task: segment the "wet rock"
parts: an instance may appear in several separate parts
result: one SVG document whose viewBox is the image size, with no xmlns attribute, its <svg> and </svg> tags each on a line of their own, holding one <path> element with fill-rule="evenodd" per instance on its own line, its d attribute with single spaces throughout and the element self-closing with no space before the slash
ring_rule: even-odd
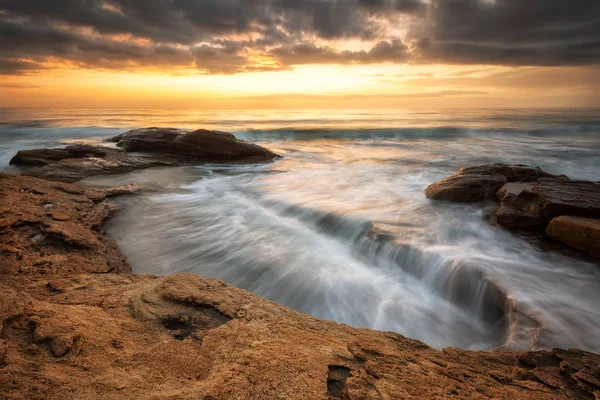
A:
<svg viewBox="0 0 600 400">
<path fill-rule="evenodd" d="M 118 149 L 101 148 L 97 153 L 88 153 L 79 157 L 63 158 L 55 162 L 50 162 L 41 167 L 33 168 L 26 170 L 22 175 L 32 176 L 60 182 L 72 183 L 96 175 L 109 175 L 125 173 L 138 169 L 144 169 L 152 167 L 161 166 L 181 165 L 182 162 L 133 156 L 122 150 Z M 59 151 L 63 149 L 57 149 L 54 151 Z"/>
<path fill-rule="evenodd" d="M 48 165 L 65 159 L 78 158 L 88 158 L 93 157 L 100 158 L 104 158 L 108 149 L 86 145 L 72 145 L 64 148 L 52 149 L 45 149 L 23 150 L 19 151 L 10 161 L 10 165 Z"/>
<path fill-rule="evenodd" d="M 425 193 L 427 197 L 437 200 L 443 200 L 459 202 L 473 202 L 494 199 L 498 190 L 503 187 L 506 183 L 513 182 L 534 182 L 543 177 L 556 177 L 543 171 L 538 167 L 533 167 L 522 165 L 510 165 L 497 163 L 471 167 L 463 168 L 453 175 L 441 181 L 433 183 L 426 188 Z"/>
<path fill-rule="evenodd" d="M 595 219 L 570 216 L 560 216 L 552 220 L 546 230 L 546 234 L 553 238 L 561 241 L 570 246 L 600 259 L 600 219 Z"/>
<path fill-rule="evenodd" d="M 280 156 L 263 147 L 237 139 L 230 133 L 201 129 L 190 132 L 169 128 L 145 128 L 129 131 L 111 139 L 118 146 L 128 151 L 156 153 L 162 153 L 188 157 L 198 161 L 224 162 L 239 161 L 251 162 L 256 161 L 268 161 Z"/>
<path fill-rule="evenodd" d="M 509 185 L 500 190 L 498 194 L 502 205 L 496 214 L 499 225 L 511 228 L 540 229 L 545 229 L 553 218 L 563 215 L 568 215 L 595 218 L 600 218 L 600 184 L 586 181 L 575 181 L 564 179 L 549 179 L 543 178 L 529 186 L 523 185 L 517 187 Z"/>
</svg>

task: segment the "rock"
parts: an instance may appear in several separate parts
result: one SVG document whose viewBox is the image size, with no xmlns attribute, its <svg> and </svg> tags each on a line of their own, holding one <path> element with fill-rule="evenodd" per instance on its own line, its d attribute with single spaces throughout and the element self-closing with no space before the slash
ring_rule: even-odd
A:
<svg viewBox="0 0 600 400">
<path fill-rule="evenodd" d="M 62 212 L 58 211 L 54 211 L 52 212 L 48 212 L 47 215 L 51 216 L 54 220 L 59 221 L 66 221 L 70 219 L 70 216 Z"/>
<path fill-rule="evenodd" d="M 111 139 L 118 146 L 128 151 L 156 153 L 162 153 L 190 157 L 197 161 L 223 162 L 240 161 L 250 162 L 257 161 L 268 161 L 279 157 L 278 155 L 263 147 L 237 139 L 230 133 L 201 129 L 190 132 L 169 128 L 146 128 L 129 131 Z"/>
<path fill-rule="evenodd" d="M 600 219 L 596 219 L 568 216 L 560 216 L 552 220 L 546 230 L 547 235 L 553 238 L 561 241 L 570 246 L 600 259 Z"/>
<path fill-rule="evenodd" d="M 540 229 L 545 229 L 553 218 L 563 215 L 569 215 L 596 218 L 600 218 L 600 184 L 586 181 L 574 181 L 563 179 L 550 179 L 544 178 L 531 185 L 520 185 L 508 184 L 497 193 L 502 205 L 496 214 L 499 225 L 511 228 Z"/>
<path fill-rule="evenodd" d="M 102 148 L 90 146 L 85 146 L 98 150 L 79 157 L 71 157 L 63 158 L 53 162 L 47 159 L 48 163 L 41 167 L 28 169 L 22 174 L 61 182 L 72 183 L 96 175 L 108 175 L 124 173 L 139 169 L 145 169 L 150 167 L 180 165 L 184 164 L 179 160 L 170 160 L 154 158 L 139 157 L 133 156 L 122 150 L 118 149 Z M 50 150 L 39 150 L 40 151 L 57 151 L 60 155 L 63 149 L 54 149 Z M 37 152 L 38 150 L 32 150 L 32 152 Z"/>
<path fill-rule="evenodd" d="M 534 182 L 543 177 L 557 177 L 543 171 L 539 168 L 522 165 L 509 165 L 497 163 L 471 167 L 463 168 L 453 175 L 441 181 L 433 183 L 426 188 L 425 193 L 427 197 L 437 200 L 443 200 L 459 202 L 473 202 L 494 199 L 497 191 L 507 183 L 512 182 Z"/>
<path fill-rule="evenodd" d="M 450 348 L 436 350 L 419 341 L 394 333 L 355 328 L 305 315 L 217 280 L 187 273 L 163 277 L 132 275 L 124 256 L 100 227 L 109 207 L 97 189 L 88 190 L 67 184 L 0 173 L 1 215 L 11 222 L 0 227 L 0 398 L 15 399 L 133 399 L 342 399 L 461 398 L 540 399 L 593 398 L 600 389 L 600 355 L 578 350 L 554 350 L 543 352 L 469 351 Z M 48 224 L 62 224 L 55 231 L 78 228 L 78 237 L 95 238 L 93 249 L 52 236 L 35 245 L 30 240 Z M 58 222 L 48 216 L 44 204 L 52 203 L 70 219 Z M 476 288 L 461 284 L 449 297 L 472 292 Z"/>
<path fill-rule="evenodd" d="M 110 215 L 111 205 L 105 198 L 107 194 L 112 194 L 112 190 L 91 189 L 87 190 L 70 185 L 23 176 L 0 173 L 0 197 L 2 201 L 2 216 L 11 222 L 0 229 L 0 242 L 7 246 L 0 246 L 0 259 L 1 270 L 8 274 L 31 276 L 90 272 L 129 271 L 129 266 L 124 255 L 120 252 L 116 244 L 102 232 L 101 224 Z M 52 209 L 45 206 L 52 203 Z M 117 192 L 126 190 L 120 187 Z"/>
<path fill-rule="evenodd" d="M 64 148 L 50 149 L 20 150 L 10 161 L 10 165 L 48 165 L 65 159 L 78 158 L 88 158 L 93 157 L 100 158 L 104 158 L 108 149 L 86 145 L 72 145 Z"/>
<path fill-rule="evenodd" d="M 189 165 L 204 162 L 255 162 L 271 160 L 280 157 L 269 150 L 257 145 L 236 139 L 234 135 L 223 132 L 200 130 L 188 133 L 175 129 L 149 128 L 130 131 L 109 139 L 125 150 L 100 146 L 82 145 L 74 145 L 63 148 L 28 150 L 20 151 L 11 159 L 11 164 L 30 167 L 22 174 L 57 181 L 71 183 L 93 176 L 118 174 L 151 167 Z M 151 154 L 134 156 L 126 151 L 146 152 Z"/>
</svg>

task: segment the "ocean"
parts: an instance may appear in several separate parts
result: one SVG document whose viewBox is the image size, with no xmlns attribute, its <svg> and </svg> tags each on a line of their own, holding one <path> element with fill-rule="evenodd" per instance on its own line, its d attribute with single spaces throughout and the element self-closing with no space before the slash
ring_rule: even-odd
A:
<svg viewBox="0 0 600 400">
<path fill-rule="evenodd" d="M 236 165 L 213 164 L 190 167 L 157 168 L 120 175 L 89 178 L 80 184 L 95 187 L 139 183 L 148 188 L 142 195 L 116 200 L 124 206 L 105 227 L 128 257 L 135 273 L 160 275 L 189 272 L 217 278 L 304 313 L 354 326 L 396 332 L 440 348 L 491 349 L 500 346 L 518 350 L 557 347 L 600 351 L 600 264 L 524 234 L 516 235 L 497 226 L 493 221 L 494 204 L 454 204 L 427 200 L 423 192 L 429 184 L 449 176 L 461 167 L 497 162 L 539 166 L 546 171 L 575 179 L 600 180 L 600 109 L 402 110 L 297 110 L 222 111 L 151 109 L 68 109 L 0 108 L 0 170 L 16 173 L 20 170 L 7 164 L 18 150 L 82 142 L 95 143 L 133 128 L 153 126 L 218 129 L 270 148 L 284 157 L 268 164 Z M 515 311 L 499 322 L 488 317 L 498 309 L 498 296 L 491 285 L 513 304 Z"/>
</svg>

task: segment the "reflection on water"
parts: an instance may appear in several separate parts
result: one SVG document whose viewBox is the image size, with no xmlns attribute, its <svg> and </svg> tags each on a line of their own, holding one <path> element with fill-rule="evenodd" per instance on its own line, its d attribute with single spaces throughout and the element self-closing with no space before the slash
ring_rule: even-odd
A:
<svg viewBox="0 0 600 400">
<path fill-rule="evenodd" d="M 596 110 L 566 111 L 422 112 L 349 112 L 333 115 L 310 112 L 282 113 L 209 113 L 136 110 L 128 113 L 106 112 L 92 117 L 104 126 L 159 125 L 187 126 L 184 122 L 233 131 L 240 137 L 255 140 L 285 156 L 273 164 L 151 169 L 124 175 L 88 179 L 84 185 L 113 185 L 139 181 L 150 190 L 141 196 L 119 199 L 128 206 L 111 221 L 107 231 L 116 239 L 138 273 L 166 274 L 185 271 L 218 278 L 311 315 L 357 326 L 396 331 L 438 347 L 449 346 L 485 349 L 504 344 L 518 348 L 541 346 L 574 347 L 600 351 L 600 270 L 598 265 L 568 257 L 556 252 L 543 252 L 516 236 L 488 223 L 488 207 L 430 202 L 422 193 L 427 184 L 447 176 L 460 167 L 494 161 L 538 165 L 548 171 L 582 179 L 596 179 L 600 170 L 599 114 Z M 21 121 L 65 119 L 69 129 L 18 127 L 14 120 L 3 129 L 5 139 L 0 145 L 8 153 L 35 140 L 51 144 L 63 139 L 113 134 L 114 129 L 73 127 L 94 125 L 84 113 L 43 114 L 22 116 Z"/>
</svg>

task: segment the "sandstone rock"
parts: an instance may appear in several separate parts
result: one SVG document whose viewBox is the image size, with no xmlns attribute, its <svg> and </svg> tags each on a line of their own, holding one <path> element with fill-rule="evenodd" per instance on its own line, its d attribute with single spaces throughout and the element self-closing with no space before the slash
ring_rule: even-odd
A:
<svg viewBox="0 0 600 400">
<path fill-rule="evenodd" d="M 49 274 L 57 274 L 89 272 L 130 271 L 125 256 L 121 253 L 113 240 L 102 233 L 102 222 L 110 215 L 111 207 L 105 196 L 112 194 L 112 190 L 91 189 L 87 190 L 70 185 L 23 176 L 0 173 L 0 197 L 2 201 L 2 209 L 0 215 L 8 222 L 0 228 L 0 244 L 0 265 L 4 274 L 35 276 Z M 48 211 L 48 204 L 54 205 L 52 211 Z M 59 215 L 59 221 L 53 217 Z"/>
<path fill-rule="evenodd" d="M 428 198 L 460 202 L 473 202 L 485 200 L 494 199 L 498 190 L 507 183 L 512 182 L 534 182 L 543 177 L 556 177 L 543 171 L 539 168 L 522 165 L 509 165 L 498 163 L 471 167 L 463 168 L 453 175 L 443 180 L 432 184 L 426 188 L 425 193 Z"/>
<path fill-rule="evenodd" d="M 553 218 L 563 215 L 569 215 L 596 218 L 600 218 L 600 184 L 586 181 L 574 181 L 563 179 L 550 179 L 544 178 L 529 186 L 523 185 L 517 187 L 508 185 L 498 192 L 498 196 L 501 201 L 501 206 L 496 215 L 499 225 L 511 228 L 544 229 Z"/>
<path fill-rule="evenodd" d="M 225 162 L 238 161 L 268 161 L 280 156 L 263 147 L 236 139 L 234 135 L 225 132 L 213 131 L 201 129 L 190 132 L 169 128 L 146 128 L 129 131 L 111 139 L 118 146 L 128 151 L 171 154 L 193 158 L 198 161 Z"/>
<path fill-rule="evenodd" d="M 470 351 L 448 348 L 441 351 L 395 333 L 358 329 L 302 314 L 220 281 L 190 274 L 161 277 L 131 275 L 124 256 L 100 227 L 107 210 L 98 188 L 91 191 L 66 184 L 0 173 L 1 215 L 11 222 L 0 227 L 0 398 L 15 399 L 273 399 L 391 399 L 464 398 L 537 399 L 594 398 L 600 389 L 600 355 L 576 350 L 552 350 L 544 352 Z M 43 206 L 50 203 L 70 217 L 67 222 L 98 242 L 95 249 L 69 244 L 59 238 L 34 245 L 30 239 L 45 223 L 56 224 Z M 468 292 L 474 288 L 460 287 Z"/>
<path fill-rule="evenodd" d="M 596 219 L 568 216 L 560 216 L 552 220 L 546 230 L 547 235 L 553 238 L 561 241 L 570 246 L 600 259 L 600 219 Z"/>
</svg>

